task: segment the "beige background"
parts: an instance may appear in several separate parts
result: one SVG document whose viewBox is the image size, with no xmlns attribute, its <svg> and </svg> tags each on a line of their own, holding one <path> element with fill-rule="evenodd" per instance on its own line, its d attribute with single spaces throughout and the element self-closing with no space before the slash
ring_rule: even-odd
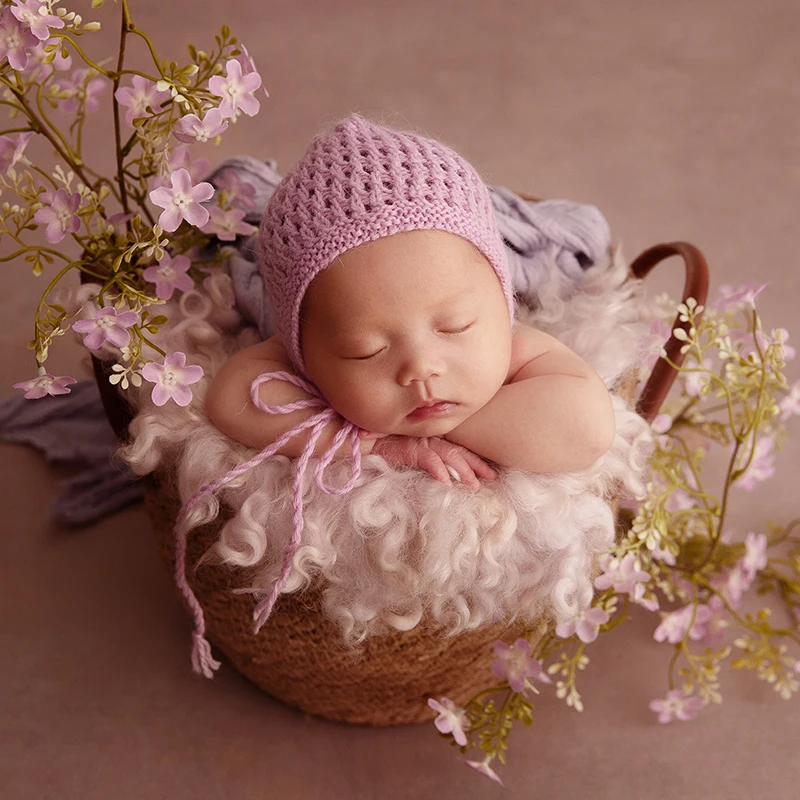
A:
<svg viewBox="0 0 800 800">
<path fill-rule="evenodd" d="M 604 211 L 628 256 L 661 240 L 686 239 L 700 245 L 711 263 L 713 284 L 756 278 L 771 282 L 759 305 L 767 325 L 794 328 L 800 296 L 797 214 L 800 207 L 799 5 L 796 0 L 723 0 L 479 2 L 472 0 L 204 2 L 132 0 L 134 21 L 152 34 L 162 58 L 182 59 L 188 41 L 210 50 L 213 33 L 226 21 L 246 42 L 272 95 L 256 119 L 242 118 L 209 159 L 245 152 L 289 167 L 319 128 L 354 110 L 445 139 L 472 160 L 488 180 L 537 194 L 595 203 Z M 653 620 L 638 618 L 591 648 L 592 663 L 581 684 L 588 709 L 580 716 L 545 692 L 538 703 L 535 726 L 513 734 L 505 790 L 468 771 L 429 726 L 382 730 L 342 727 L 302 716 L 271 701 L 225 667 L 211 683 L 189 672 L 189 625 L 156 556 L 144 511 L 136 507 L 79 533 L 53 529 L 47 515 L 61 476 L 27 448 L 0 446 L 3 519 L 0 553 L 0 796 L 9 800 L 168 798 L 539 798 L 791 798 L 800 780 L 798 710 L 749 675 L 726 675 L 724 706 L 708 708 L 695 723 L 658 726 L 646 704 L 664 691 L 668 650 L 652 641 Z M 39 286 L 20 265 L 6 265 L 0 275 L 0 387 L 30 376 L 35 366 L 24 345 L 30 337 L 32 303 Z M 800 442 L 796 423 L 792 440 L 778 457 L 778 476 L 756 493 L 737 497 L 732 525 L 740 532 L 759 530 L 767 516 L 786 521 L 798 513 L 797 482 Z M 69 5 L 105 25 L 104 33 L 82 40 L 97 57 L 114 54 L 117 6 L 92 13 L 88 1 Z M 60 374 L 80 374 L 85 364 L 80 348 L 65 340 L 48 363 Z M 97 115 L 86 145 L 96 164 L 108 156 L 109 117 Z M 678 291 L 677 265 L 655 284 Z"/>
</svg>

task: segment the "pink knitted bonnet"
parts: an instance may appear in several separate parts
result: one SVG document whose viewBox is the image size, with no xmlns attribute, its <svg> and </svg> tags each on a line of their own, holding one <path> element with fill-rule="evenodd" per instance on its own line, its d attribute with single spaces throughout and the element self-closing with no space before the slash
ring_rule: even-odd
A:
<svg viewBox="0 0 800 800">
<path fill-rule="evenodd" d="M 437 228 L 460 236 L 475 245 L 491 263 L 501 283 L 512 319 L 514 312 L 512 288 L 502 240 L 499 234 L 488 189 L 471 165 L 447 146 L 423 136 L 379 126 L 354 113 L 329 131 L 317 136 L 299 163 L 284 177 L 267 204 L 259 234 L 259 262 L 273 310 L 273 319 L 296 369 L 308 378 L 300 349 L 300 310 L 304 294 L 312 279 L 339 255 L 363 243 L 403 231 Z"/>
</svg>

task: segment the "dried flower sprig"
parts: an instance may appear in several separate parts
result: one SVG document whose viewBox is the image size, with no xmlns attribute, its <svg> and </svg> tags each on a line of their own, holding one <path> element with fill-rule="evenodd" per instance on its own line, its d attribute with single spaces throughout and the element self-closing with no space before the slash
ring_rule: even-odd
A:
<svg viewBox="0 0 800 800">
<path fill-rule="evenodd" d="M 649 703 L 661 723 L 692 720 L 706 705 L 722 703 L 721 674 L 724 666 L 752 671 L 787 699 L 800 689 L 800 559 L 800 519 L 783 526 L 767 522 L 766 531 L 736 538 L 729 521 L 732 489 L 751 490 L 774 474 L 774 449 L 786 438 L 785 421 L 800 412 L 800 380 L 789 386 L 783 371 L 795 354 L 785 328 L 765 332 L 754 302 L 765 285 L 721 286 L 715 306 L 704 310 L 692 298 L 677 306 L 680 321 L 687 325 L 674 331 L 686 356 L 672 393 L 663 412 L 653 422 L 653 449 L 645 497 L 639 499 L 635 512 L 622 513 L 623 532 L 612 550 L 601 561 L 593 605 L 560 626 L 545 620 L 538 629 L 527 632 L 514 670 L 495 669 L 495 675 L 506 682 L 482 691 L 461 709 L 442 697 L 459 726 L 462 753 L 473 747 L 483 753 L 482 760 L 465 762 L 493 780 L 500 780 L 491 763 L 506 764 L 507 739 L 516 722 L 532 723 L 534 684 L 518 677 L 526 667 L 555 678 L 555 695 L 580 712 L 584 702 L 577 688 L 578 675 L 590 662 L 585 650 L 599 635 L 608 633 L 627 617 L 633 604 L 660 616 L 652 636 L 672 648 L 667 667 L 668 694 Z M 703 470 L 714 450 L 726 463 L 721 487 L 709 489 Z M 752 611 L 743 608 L 749 595 L 772 596 L 774 606 Z M 653 323 L 653 336 L 663 342 L 670 330 L 660 318 Z M 675 302 L 660 298 L 665 320 L 674 312 Z"/>
<path fill-rule="evenodd" d="M 196 143 L 215 142 L 242 114 L 254 116 L 261 106 L 254 93 L 263 83 L 247 51 L 224 25 L 210 53 L 189 45 L 189 63 L 160 59 L 150 37 L 133 23 L 128 0 L 120 0 L 120 36 L 115 68 L 90 58 L 78 39 L 101 28 L 64 8 L 58 0 L 4 0 L 0 5 L 0 101 L 13 123 L 0 132 L 0 192 L 12 193 L 16 200 L 0 205 L 0 237 L 14 245 L 0 261 L 26 261 L 37 278 L 54 269 L 36 309 L 31 343 L 40 375 L 15 385 L 29 398 L 66 393 L 74 379 L 50 375 L 44 366 L 54 339 L 73 328 L 88 348 L 117 360 L 109 380 L 123 389 L 141 385 L 142 378 L 154 382 L 154 400 L 188 403 L 198 367 L 178 365 L 183 354 L 165 354 L 151 339 L 168 319 L 149 308 L 164 303 L 176 291 L 187 291 L 211 269 L 222 266 L 229 250 L 210 243 L 229 242 L 254 230 L 242 220 L 253 187 L 218 191 L 201 177 L 210 170 L 207 160 L 190 158 L 189 147 Z M 83 149 L 83 129 L 90 115 L 98 112 L 109 83 L 112 97 L 110 124 L 116 146 L 114 172 L 109 176 L 94 168 Z M 131 36 L 143 43 L 152 60 L 152 73 L 125 67 L 126 49 Z M 77 303 L 60 289 L 66 277 L 77 271 L 95 287 L 91 295 Z M 32 162 L 25 153 L 33 137 L 48 141 L 56 163 L 51 168 Z M 182 391 L 165 391 L 179 375 L 194 377 L 181 383 Z M 71 119 L 64 129 L 52 115 L 55 110 Z M 46 245 L 30 240 L 42 228 Z M 92 9 L 102 7 L 104 0 L 93 0 Z"/>
</svg>

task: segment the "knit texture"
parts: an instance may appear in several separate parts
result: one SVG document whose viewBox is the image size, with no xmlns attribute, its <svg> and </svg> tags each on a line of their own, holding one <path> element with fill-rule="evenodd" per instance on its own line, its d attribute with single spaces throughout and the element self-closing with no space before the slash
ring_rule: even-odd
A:
<svg viewBox="0 0 800 800">
<path fill-rule="evenodd" d="M 259 261 L 272 306 L 274 321 L 295 367 L 308 378 L 300 349 L 299 323 L 302 299 L 313 278 L 339 255 L 363 243 L 404 231 L 434 228 L 459 235 L 477 247 L 492 265 L 500 281 L 512 319 L 514 311 L 512 285 L 502 241 L 496 223 L 489 191 L 473 167 L 453 150 L 430 138 L 377 125 L 358 115 L 351 115 L 330 131 L 317 136 L 299 163 L 287 174 L 270 199 L 259 230 Z"/>
</svg>

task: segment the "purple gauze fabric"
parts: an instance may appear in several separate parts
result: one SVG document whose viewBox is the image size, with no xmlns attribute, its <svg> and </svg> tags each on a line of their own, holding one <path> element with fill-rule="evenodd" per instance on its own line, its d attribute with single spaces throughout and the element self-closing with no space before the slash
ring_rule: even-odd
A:
<svg viewBox="0 0 800 800">
<path fill-rule="evenodd" d="M 143 487 L 135 474 L 122 462 L 115 458 L 117 442 L 104 413 L 97 385 L 93 380 L 82 380 L 71 386 L 71 394 L 55 397 L 48 396 L 35 400 L 27 400 L 19 393 L 0 400 L 0 440 L 32 446 L 43 453 L 49 463 L 69 465 L 77 469 L 76 475 L 62 484 L 62 491 L 51 507 L 51 517 L 59 524 L 70 527 L 85 526 L 143 499 Z"/>
</svg>

